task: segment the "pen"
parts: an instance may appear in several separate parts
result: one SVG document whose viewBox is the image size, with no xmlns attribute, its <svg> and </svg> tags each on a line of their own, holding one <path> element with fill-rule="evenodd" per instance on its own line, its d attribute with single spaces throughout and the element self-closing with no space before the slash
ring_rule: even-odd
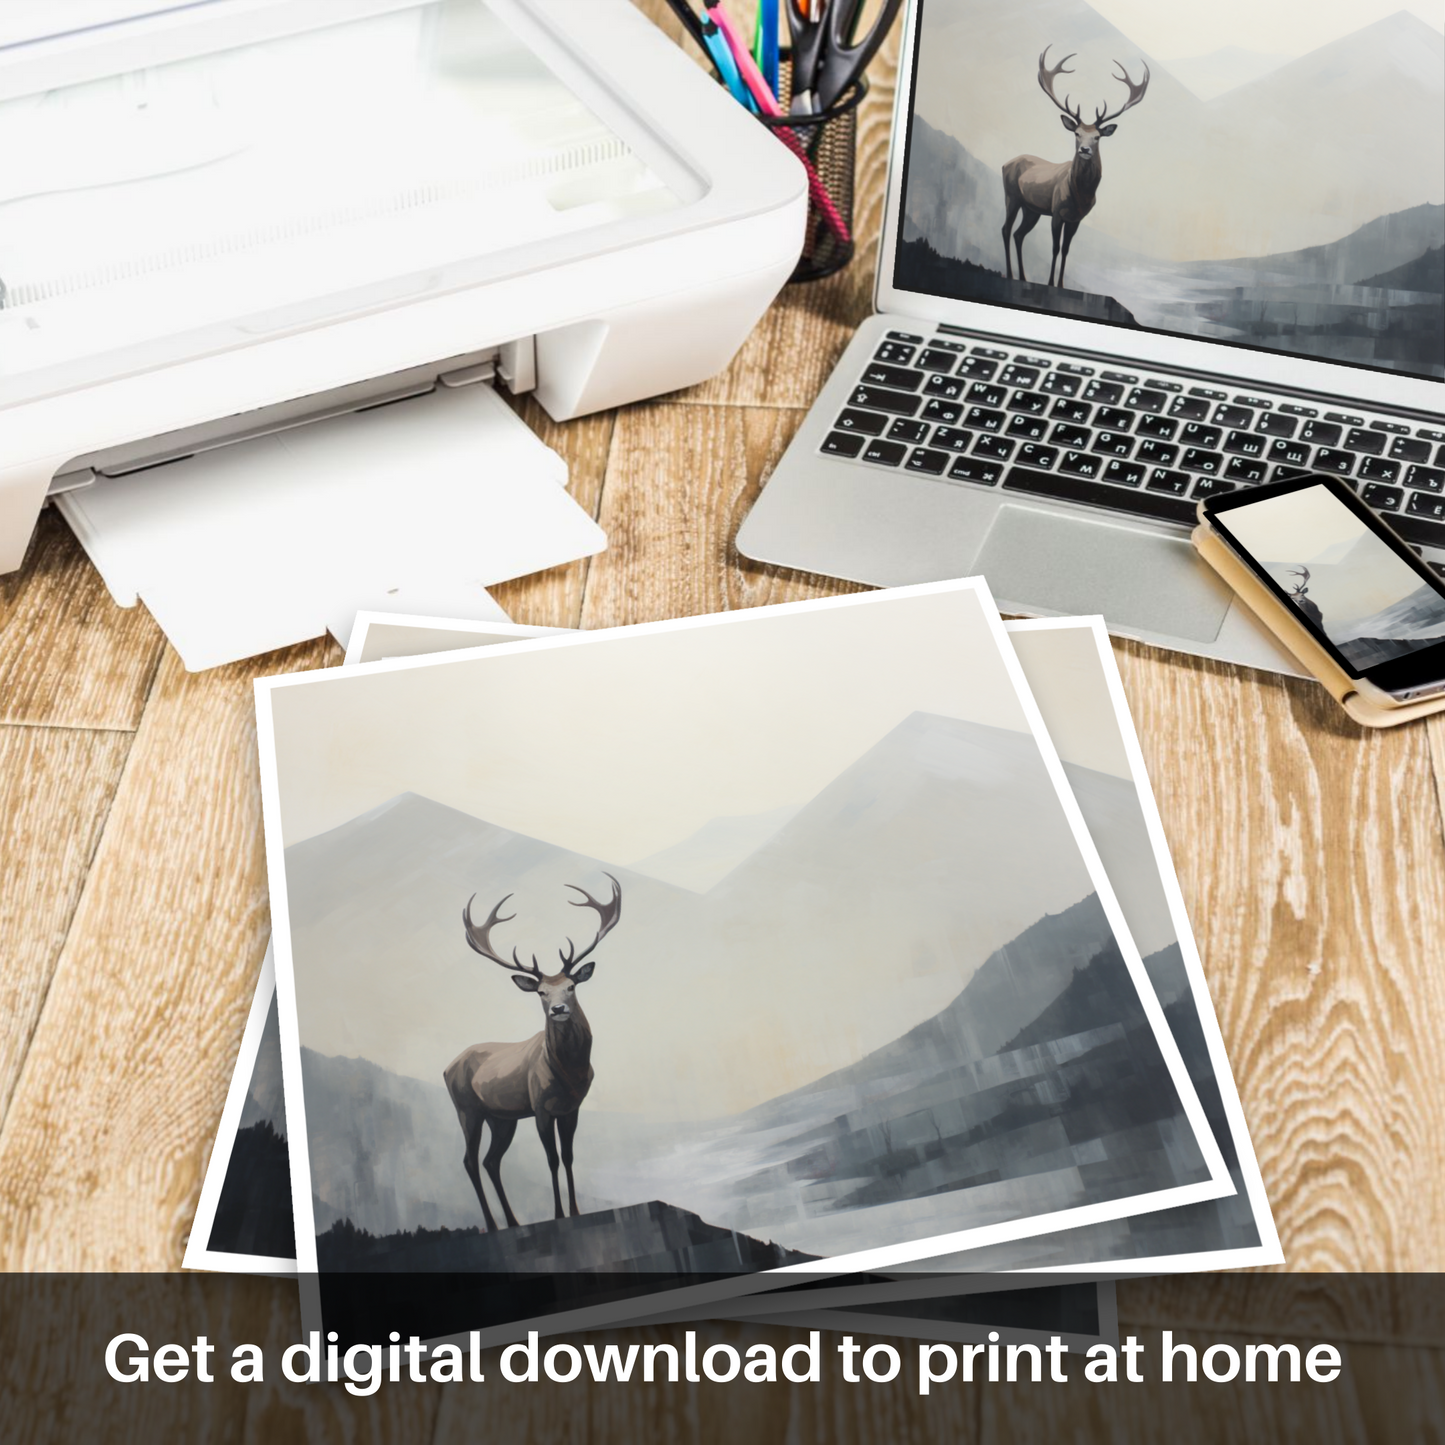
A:
<svg viewBox="0 0 1445 1445">
<path fill-rule="evenodd" d="M 753 53 L 762 76 L 770 91 L 777 97 L 779 89 L 778 0 L 759 0 L 756 13 Z"/>
<path fill-rule="evenodd" d="M 737 69 L 761 112 L 773 119 L 783 118 L 786 114 L 768 89 L 738 31 L 719 0 L 707 0 L 708 17 L 716 19 L 716 27 L 733 51 Z M 843 243 L 851 243 L 851 233 L 808 156 L 802 142 L 793 130 L 787 127 L 775 127 L 774 132 L 802 163 L 807 174 L 810 194 L 815 204 Z"/>
<path fill-rule="evenodd" d="M 700 22 L 702 43 L 724 83 L 737 100 L 751 110 L 758 109 L 753 93 L 741 74 L 735 47 L 713 17 L 710 8 L 708 16 Z"/>
</svg>

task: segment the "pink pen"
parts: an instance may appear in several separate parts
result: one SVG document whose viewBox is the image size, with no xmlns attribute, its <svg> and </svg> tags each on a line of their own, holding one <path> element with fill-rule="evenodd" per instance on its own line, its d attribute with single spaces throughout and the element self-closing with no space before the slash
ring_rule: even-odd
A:
<svg viewBox="0 0 1445 1445">
<path fill-rule="evenodd" d="M 766 83 L 750 51 L 719 0 L 706 0 L 707 14 L 714 20 L 733 54 L 744 83 L 754 98 L 761 112 L 771 118 L 781 118 L 785 114 Z M 802 163 L 807 173 L 810 196 L 844 244 L 851 244 L 851 233 L 813 165 L 807 156 L 802 142 L 793 129 L 777 128 L 774 132 Z"/>
</svg>

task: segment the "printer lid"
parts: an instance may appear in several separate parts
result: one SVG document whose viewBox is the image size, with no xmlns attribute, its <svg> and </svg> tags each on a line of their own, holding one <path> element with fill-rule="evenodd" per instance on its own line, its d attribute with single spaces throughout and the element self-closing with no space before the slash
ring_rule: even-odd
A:
<svg viewBox="0 0 1445 1445">
<path fill-rule="evenodd" d="M 708 182 L 676 152 L 662 128 L 604 100 L 605 80 L 589 30 L 617 5 L 576 5 L 572 31 L 526 23 L 533 0 L 49 0 L 8 6 L 0 30 L 0 364 L 0 407 L 232 347 L 284 330 L 314 325 L 618 246 L 653 233 L 708 190 Z"/>
</svg>

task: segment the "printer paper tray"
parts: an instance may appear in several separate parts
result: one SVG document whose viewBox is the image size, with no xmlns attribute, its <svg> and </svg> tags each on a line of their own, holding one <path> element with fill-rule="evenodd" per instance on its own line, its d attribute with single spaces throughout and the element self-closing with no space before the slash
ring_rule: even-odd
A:
<svg viewBox="0 0 1445 1445">
<path fill-rule="evenodd" d="M 120 605 L 143 599 L 191 671 L 208 668 L 316 637 L 328 629 L 344 644 L 359 608 L 488 619 L 501 615 L 484 589 L 491 584 L 597 553 L 606 545 L 603 531 L 565 492 L 566 467 L 485 384 L 453 388 L 241 442 L 62 494 L 55 499 Z"/>
</svg>

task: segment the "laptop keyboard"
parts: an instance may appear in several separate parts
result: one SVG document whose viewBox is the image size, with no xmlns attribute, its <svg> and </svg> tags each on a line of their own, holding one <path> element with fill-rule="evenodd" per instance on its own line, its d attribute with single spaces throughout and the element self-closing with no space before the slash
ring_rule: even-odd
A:
<svg viewBox="0 0 1445 1445">
<path fill-rule="evenodd" d="M 1138 374 L 1082 364 L 1061 355 L 1020 354 L 955 338 L 888 331 L 821 445 L 823 453 L 966 485 L 1008 490 L 1106 508 L 1126 515 L 1193 525 L 1201 497 L 1315 472 L 1341 476 L 1410 543 L 1445 549 L 1445 432 L 1378 413 L 1354 414 L 1298 403 L 1284 393 L 1240 394 L 1161 372 Z"/>
</svg>

